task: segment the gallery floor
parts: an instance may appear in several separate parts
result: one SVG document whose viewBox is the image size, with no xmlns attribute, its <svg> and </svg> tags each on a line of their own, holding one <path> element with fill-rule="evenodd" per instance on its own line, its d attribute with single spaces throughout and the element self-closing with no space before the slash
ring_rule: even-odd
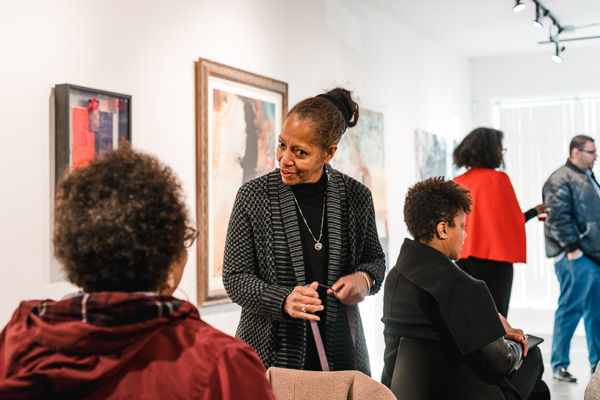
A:
<svg viewBox="0 0 600 400">
<path fill-rule="evenodd" d="M 552 399 L 559 400 L 583 400 L 585 389 L 591 376 L 589 362 L 587 359 L 588 354 L 586 342 L 584 336 L 575 336 L 572 341 L 570 357 L 572 362 L 568 370 L 578 379 L 577 383 L 569 383 L 558 381 L 552 378 L 552 371 L 550 365 L 550 351 L 552 338 L 548 335 L 539 335 L 545 338 L 545 342 L 540 345 L 544 360 L 545 367 L 544 380 L 548 385 L 552 395 Z"/>
</svg>

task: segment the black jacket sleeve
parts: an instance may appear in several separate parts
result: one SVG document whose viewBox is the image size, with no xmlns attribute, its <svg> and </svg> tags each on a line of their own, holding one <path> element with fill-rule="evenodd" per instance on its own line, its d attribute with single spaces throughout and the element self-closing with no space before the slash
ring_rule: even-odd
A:
<svg viewBox="0 0 600 400">
<path fill-rule="evenodd" d="M 527 211 L 524 213 L 525 219 L 526 222 L 535 217 L 536 215 L 537 217 L 537 211 L 535 208 L 531 208 L 531 209 Z"/>
<path fill-rule="evenodd" d="M 475 364 L 475 370 L 479 372 L 483 380 L 493 383 L 499 382 L 520 365 L 523 354 L 523 350 L 521 344 L 512 340 L 507 340 L 502 337 L 474 351 L 474 353 L 471 358 L 471 362 Z"/>
</svg>

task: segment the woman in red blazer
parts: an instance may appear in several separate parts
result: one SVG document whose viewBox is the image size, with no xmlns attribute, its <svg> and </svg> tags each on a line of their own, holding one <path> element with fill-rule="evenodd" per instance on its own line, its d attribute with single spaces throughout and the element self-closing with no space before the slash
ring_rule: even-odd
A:
<svg viewBox="0 0 600 400">
<path fill-rule="evenodd" d="M 470 192 L 474 202 L 471 213 L 467 218 L 467 238 L 457 265 L 472 276 L 485 282 L 489 288 L 498 310 L 502 315 L 507 316 L 513 280 L 513 263 L 526 262 L 526 241 L 524 223 L 539 214 L 544 212 L 547 206 L 543 203 L 523 213 L 520 207 L 509 178 L 505 173 L 496 169 L 504 165 L 502 144 L 503 132 L 489 128 L 477 128 L 467 135 L 454 151 L 453 156 L 455 165 L 460 168 L 464 166 L 468 169 L 466 173 L 455 178 L 456 182 L 466 187 Z"/>
</svg>

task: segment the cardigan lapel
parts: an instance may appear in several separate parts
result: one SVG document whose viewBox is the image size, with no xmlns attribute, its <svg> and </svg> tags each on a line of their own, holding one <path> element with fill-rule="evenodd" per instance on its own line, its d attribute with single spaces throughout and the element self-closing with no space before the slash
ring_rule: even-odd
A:
<svg viewBox="0 0 600 400">
<path fill-rule="evenodd" d="M 328 280 L 327 284 L 330 286 L 336 282 L 341 275 L 342 245 L 342 200 L 345 200 L 345 189 L 343 184 L 333 169 L 327 164 L 328 179 L 326 193 L 326 206 L 329 250 L 328 263 Z"/>
<path fill-rule="evenodd" d="M 279 201 L 283 226 L 289 248 L 292 265 L 299 286 L 306 285 L 305 269 L 304 264 L 304 258 L 296 208 L 292 192 L 289 186 L 282 182 L 278 169 L 277 171 L 278 187 L 277 194 Z"/>
<path fill-rule="evenodd" d="M 347 207 L 346 189 L 339 173 L 327 164 L 328 181 L 326 195 L 326 206 L 329 250 L 328 263 L 328 286 L 332 285 L 342 276 L 346 275 L 349 271 L 342 271 L 342 266 L 347 265 L 348 249 L 346 243 L 347 239 L 346 232 L 348 222 L 347 213 L 343 212 L 343 206 Z M 351 355 L 336 351 L 336 343 L 343 342 L 352 344 L 348 323 L 345 312 L 339 312 L 346 307 L 331 295 L 327 300 L 326 316 L 327 320 L 326 335 L 326 352 L 331 365 L 345 365 L 356 356 L 356 351 Z"/>
</svg>

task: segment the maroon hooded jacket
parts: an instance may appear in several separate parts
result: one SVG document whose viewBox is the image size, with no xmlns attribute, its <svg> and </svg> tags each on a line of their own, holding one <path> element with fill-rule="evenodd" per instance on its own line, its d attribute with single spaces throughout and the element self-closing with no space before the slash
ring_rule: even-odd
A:
<svg viewBox="0 0 600 400">
<path fill-rule="evenodd" d="M 265 375 L 264 367 L 253 350 L 239 339 L 233 338 L 213 328 L 201 320 L 197 308 L 191 304 L 171 297 L 112 292 L 82 293 L 69 299 L 58 301 L 27 301 L 22 303 L 0 335 L 0 398 L 31 398 L 147 399 L 275 399 Z"/>
</svg>

